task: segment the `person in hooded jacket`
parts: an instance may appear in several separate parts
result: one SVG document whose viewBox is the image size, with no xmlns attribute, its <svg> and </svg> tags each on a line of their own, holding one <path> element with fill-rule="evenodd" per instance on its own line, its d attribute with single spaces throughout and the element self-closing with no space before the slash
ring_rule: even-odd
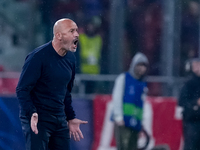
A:
<svg viewBox="0 0 200 150">
<path fill-rule="evenodd" d="M 132 60 L 129 71 L 121 74 L 116 78 L 113 90 L 112 97 L 113 107 L 111 119 L 115 124 L 115 135 L 117 147 L 118 150 L 136 150 L 137 148 L 137 141 L 139 132 L 142 130 L 142 125 L 143 107 L 144 99 L 147 92 L 147 86 L 145 81 L 144 83 L 144 78 L 146 74 L 147 71 L 148 61 L 147 57 L 143 54 L 141 53 L 136 53 Z"/>
<path fill-rule="evenodd" d="M 184 85 L 183 86 L 181 90 L 178 102 L 178 105 L 182 107 L 183 111 L 182 113 L 183 115 L 183 126 L 184 146 L 184 150 L 200 150 L 200 103 L 200 59 L 196 58 L 191 60 L 190 60 L 187 66 L 189 66 L 191 74 L 191 75 Z"/>
</svg>

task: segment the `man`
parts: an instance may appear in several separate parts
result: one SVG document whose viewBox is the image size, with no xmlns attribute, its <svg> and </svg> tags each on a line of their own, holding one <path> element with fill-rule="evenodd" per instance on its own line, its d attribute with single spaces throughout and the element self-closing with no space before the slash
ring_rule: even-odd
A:
<svg viewBox="0 0 200 150">
<path fill-rule="evenodd" d="M 84 121 L 75 118 L 75 113 L 71 105 L 71 95 L 70 93 L 72 89 L 75 76 L 75 57 L 73 53 L 76 51 L 79 36 L 77 24 L 69 19 L 60 19 L 55 24 L 53 30 L 54 35 L 53 40 L 37 48 L 27 56 L 23 68 L 16 91 L 20 106 L 20 117 L 23 131 L 26 138 L 26 150 L 47 150 L 48 148 L 51 150 L 70 150 L 69 142 L 72 135 L 75 141 L 79 141 L 83 136 L 79 126 L 88 122 Z"/>
<path fill-rule="evenodd" d="M 187 69 L 189 69 L 192 75 L 191 76 L 189 79 L 184 85 L 181 90 L 179 99 L 178 104 L 178 105 L 182 107 L 183 111 L 183 126 L 184 146 L 184 150 L 199 150 L 200 148 L 200 101 L 200 59 L 196 58 L 197 59 L 192 59 L 187 65 Z"/>
<path fill-rule="evenodd" d="M 137 148 L 137 144 L 138 134 L 141 130 L 142 128 L 141 121 L 142 123 L 143 107 L 143 103 L 144 97 L 147 91 L 146 83 L 142 81 L 145 75 L 146 75 L 148 62 L 147 58 L 144 54 L 140 53 L 137 53 L 132 60 L 129 71 L 125 73 L 120 74 L 116 79 L 113 91 L 112 100 L 113 98 L 113 108 L 112 119 L 115 123 L 115 134 L 117 145 L 118 150 L 136 150 Z"/>
</svg>

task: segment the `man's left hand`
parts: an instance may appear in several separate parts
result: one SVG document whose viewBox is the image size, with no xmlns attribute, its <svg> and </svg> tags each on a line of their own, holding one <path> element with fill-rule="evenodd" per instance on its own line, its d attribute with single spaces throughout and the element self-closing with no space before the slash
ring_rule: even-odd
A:
<svg viewBox="0 0 200 150">
<path fill-rule="evenodd" d="M 87 124 L 88 122 L 87 121 L 83 121 L 75 118 L 76 119 L 69 120 L 68 123 L 70 135 L 70 139 L 72 135 L 75 141 L 80 141 L 80 138 L 84 138 L 82 133 L 80 129 L 80 124 Z"/>
</svg>

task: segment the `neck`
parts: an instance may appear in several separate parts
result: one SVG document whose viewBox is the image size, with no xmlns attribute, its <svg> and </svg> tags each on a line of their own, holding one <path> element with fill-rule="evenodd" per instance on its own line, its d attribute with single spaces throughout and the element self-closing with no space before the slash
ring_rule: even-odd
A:
<svg viewBox="0 0 200 150">
<path fill-rule="evenodd" d="M 65 56 L 67 53 L 67 51 L 63 49 L 58 49 L 60 50 L 56 51 L 60 56 Z"/>
<path fill-rule="evenodd" d="M 54 49 L 58 54 L 59 55 L 63 57 L 64 56 L 67 54 L 67 50 L 66 50 L 62 48 L 61 47 L 58 41 L 57 43 L 54 39 L 52 42 L 52 45 Z"/>
</svg>

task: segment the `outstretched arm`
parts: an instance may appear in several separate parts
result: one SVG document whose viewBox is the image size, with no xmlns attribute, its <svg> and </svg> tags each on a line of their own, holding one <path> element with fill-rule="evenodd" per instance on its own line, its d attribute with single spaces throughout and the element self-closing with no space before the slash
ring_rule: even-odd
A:
<svg viewBox="0 0 200 150">
<path fill-rule="evenodd" d="M 82 133 L 80 129 L 80 125 L 83 124 L 87 124 L 88 122 L 87 121 L 83 121 L 79 119 L 75 119 L 77 118 L 70 120 L 69 119 L 68 123 L 70 134 L 70 139 L 72 135 L 75 141 L 80 141 L 80 138 L 84 139 L 82 138 L 84 138 Z"/>
</svg>

